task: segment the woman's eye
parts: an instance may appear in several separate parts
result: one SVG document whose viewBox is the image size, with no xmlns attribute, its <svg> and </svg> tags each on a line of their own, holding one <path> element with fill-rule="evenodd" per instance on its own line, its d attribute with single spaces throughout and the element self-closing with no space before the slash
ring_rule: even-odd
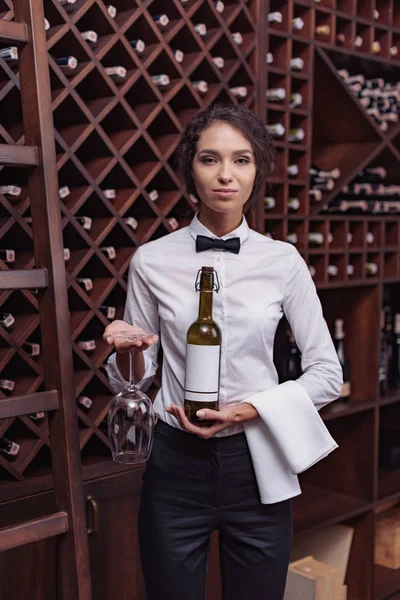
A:
<svg viewBox="0 0 400 600">
<path fill-rule="evenodd" d="M 211 164 L 216 162 L 214 158 L 210 157 L 204 157 L 206 158 L 202 158 L 201 162 L 205 164 Z"/>
<path fill-rule="evenodd" d="M 248 159 L 244 158 L 239 158 L 237 162 L 240 162 L 240 164 L 246 164 L 250 162 Z"/>
</svg>

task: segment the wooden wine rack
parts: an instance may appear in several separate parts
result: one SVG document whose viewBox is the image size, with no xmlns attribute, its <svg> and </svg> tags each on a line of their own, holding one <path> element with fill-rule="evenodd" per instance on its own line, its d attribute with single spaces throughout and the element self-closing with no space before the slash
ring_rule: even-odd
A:
<svg viewBox="0 0 400 600">
<path fill-rule="evenodd" d="M 69 7 L 53 0 L 44 0 L 45 14 L 51 26 L 47 33 L 59 186 L 69 186 L 70 194 L 60 200 L 64 246 L 71 251 L 66 263 L 76 396 L 87 395 L 94 401 L 88 414 L 77 408 L 83 476 L 87 480 L 128 469 L 112 465 L 105 424 L 111 392 L 104 368 L 110 350 L 100 336 L 108 322 L 99 306 L 116 306 L 116 318 L 122 318 L 129 262 L 135 247 L 173 231 L 172 217 L 182 226 L 188 224 L 197 208 L 174 171 L 173 156 L 181 131 L 191 116 L 214 101 L 243 102 L 267 122 L 305 129 L 303 142 L 275 141 L 278 156 L 275 171 L 264 192 L 276 198 L 276 208 L 267 210 L 261 197 L 248 218 L 254 228 L 284 241 L 289 233 L 297 233 L 297 246 L 307 263 L 316 269 L 315 281 L 331 331 L 336 317 L 344 318 L 347 350 L 352 368 L 352 397 L 347 406 L 328 405 L 321 413 L 340 448 L 299 477 L 304 494 L 294 499 L 296 531 L 310 530 L 332 523 L 349 523 L 355 528 L 346 580 L 350 600 L 384 599 L 400 590 L 400 572 L 373 565 L 375 513 L 400 501 L 400 472 L 384 472 L 378 467 L 379 423 L 400 424 L 400 391 L 378 396 L 379 313 L 385 286 L 389 289 L 394 310 L 400 312 L 400 225 L 398 217 L 334 216 L 321 213 L 321 206 L 330 203 L 364 166 L 385 166 L 388 183 L 399 183 L 400 151 L 400 122 L 383 133 L 345 86 L 337 72 L 340 67 L 369 77 L 382 76 L 388 81 L 400 81 L 400 8 L 395 0 L 322 0 L 318 3 L 304 0 L 225 0 L 225 10 L 219 14 L 212 0 L 143 0 L 112 0 L 118 14 L 113 19 L 102 0 L 79 0 Z M 27 417 L 0 421 L 0 433 L 21 444 L 21 454 L 13 461 L 0 456 L 0 497 L 6 501 L 51 488 L 47 416 L 41 423 Z M 38 392 L 44 387 L 41 360 L 30 357 L 21 346 L 27 341 L 40 341 L 40 324 L 33 290 L 0 294 L 0 311 L 15 315 L 13 329 L 0 328 L 0 373 L 16 382 L 14 395 Z M 27 169 L 4 167 L 0 171 L 0 185 L 13 184 L 23 186 L 20 200 L 0 195 L 0 247 L 16 250 L 15 264 L 0 263 L 1 270 L 34 268 L 29 198 L 24 193 Z M 23 142 L 18 67 L 0 59 L 0 143 L 19 144 Z M 341 174 L 334 189 L 317 202 L 309 200 L 309 166 L 314 163 L 320 168 L 340 168 Z M 303 94 L 302 106 L 292 110 L 287 99 L 281 103 L 266 102 L 266 89 L 276 87 Z M 72 55 L 80 62 L 69 74 L 56 65 L 56 58 Z M 106 74 L 106 68 L 119 65 L 128 71 L 119 83 Z M 308 232 L 324 233 L 324 246 L 315 249 L 308 244 Z M 172 83 L 163 91 L 153 83 L 152 75 L 167 73 Z M 0 17 L 13 20 L 12 0 L 0 0 Z M 98 43 L 92 47 L 79 34 L 93 28 L 99 35 Z M 82 351 L 77 341 L 95 338 L 96 348 L 92 355 Z M 248 96 L 240 101 L 231 92 L 232 86 L 247 86 Z M 170 21 L 165 28 L 157 26 L 152 17 L 166 11 Z M 301 208 L 293 215 L 288 212 L 288 198 L 298 196 Z M 128 42 L 140 38 L 147 44 L 144 53 L 137 53 Z M 293 56 L 304 59 L 304 69 L 293 71 L 288 62 Z M 283 23 L 268 23 L 267 15 L 273 11 L 283 12 Z M 376 276 L 365 275 L 364 263 L 373 261 L 379 268 Z M 200 95 L 192 85 L 197 80 L 207 80 L 208 92 Z M 86 293 L 76 279 L 90 277 L 94 288 Z M 92 218 L 92 228 L 87 232 L 77 219 L 83 215 Z M 110 261 L 100 248 L 114 245 L 117 257 Z M 302 17 L 304 28 L 294 33 L 291 19 Z M 300 167 L 297 177 L 290 177 L 286 168 L 293 163 Z M 194 27 L 199 23 L 207 25 L 207 36 L 200 36 Z M 332 263 L 338 267 L 337 277 L 330 278 L 326 268 Z M 371 44 L 379 40 L 382 52 L 371 55 Z M 330 25 L 326 37 L 315 33 L 320 25 Z M 364 41 L 359 51 L 352 46 L 356 34 Z M 231 35 L 240 31 L 244 42 L 237 46 Z M 161 382 L 158 374 L 149 394 L 154 396 Z M 135 231 L 125 221 L 130 216 L 139 221 Z M 116 199 L 108 199 L 103 190 L 116 189 Z M 224 69 L 217 68 L 214 57 L 224 57 Z M 182 64 L 175 59 L 176 49 L 185 52 Z M 273 64 L 266 64 L 266 52 L 273 52 Z M 148 196 L 155 188 L 160 194 L 155 202 Z M 366 232 L 374 233 L 374 242 L 367 245 Z M 355 265 L 354 275 L 347 275 L 347 264 Z M 393 57 L 388 50 L 397 46 L 399 54 Z M 337 34 L 344 34 L 344 41 L 337 45 Z"/>
</svg>

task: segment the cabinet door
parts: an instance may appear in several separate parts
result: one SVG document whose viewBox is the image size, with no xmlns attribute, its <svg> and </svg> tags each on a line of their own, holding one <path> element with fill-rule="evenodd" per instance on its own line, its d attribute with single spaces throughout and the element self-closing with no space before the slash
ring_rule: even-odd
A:
<svg viewBox="0 0 400 600">
<path fill-rule="evenodd" d="M 0 598 L 8 599 L 41 600 L 55 600 L 57 596 L 57 538 L 50 538 L 34 543 L 28 544 L 0 553 Z M 0 528 L 31 520 L 56 512 L 54 497 L 52 491 L 4 503 L 0 505 Z"/>
<path fill-rule="evenodd" d="M 137 534 L 137 519 L 142 469 L 136 469 L 84 484 L 84 492 L 86 503 L 87 523 L 92 582 L 92 593 L 95 600 L 146 600 L 146 598 L 141 570 Z"/>
</svg>

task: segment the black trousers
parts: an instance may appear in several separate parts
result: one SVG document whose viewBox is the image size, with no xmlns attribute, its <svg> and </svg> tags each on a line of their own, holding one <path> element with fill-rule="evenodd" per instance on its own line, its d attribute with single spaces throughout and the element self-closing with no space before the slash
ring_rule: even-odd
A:
<svg viewBox="0 0 400 600">
<path fill-rule="evenodd" d="M 266 505 L 261 504 L 250 453 L 244 433 L 206 440 L 172 427 L 159 420 L 155 429 L 154 445 L 143 478 L 138 521 L 140 552 L 148 600 L 204 600 L 211 533 L 219 529 L 219 547 L 223 600 L 283 600 L 293 533 L 292 499 Z"/>
</svg>

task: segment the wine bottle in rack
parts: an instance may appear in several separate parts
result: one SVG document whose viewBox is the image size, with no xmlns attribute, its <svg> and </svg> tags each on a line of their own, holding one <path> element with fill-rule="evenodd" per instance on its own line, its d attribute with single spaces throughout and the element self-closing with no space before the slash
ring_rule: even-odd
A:
<svg viewBox="0 0 400 600">
<path fill-rule="evenodd" d="M 7 312 L 0 312 L 0 325 L 5 328 L 9 328 L 15 323 L 15 319 L 13 315 L 11 313 Z"/>
<path fill-rule="evenodd" d="M 379 369 L 378 376 L 379 382 L 379 386 L 380 394 L 383 395 L 387 392 L 388 379 L 389 359 L 389 347 L 387 342 L 387 338 L 385 328 L 385 315 L 384 310 L 380 310 L 380 348 Z"/>
<path fill-rule="evenodd" d="M 96 44 L 98 40 L 98 35 L 95 31 L 91 30 L 86 30 L 88 31 L 81 32 L 81 38 L 91 44 Z"/>
<path fill-rule="evenodd" d="M 67 262 L 70 260 L 71 256 L 70 249 L 68 248 L 63 248 L 63 253 L 64 261 Z"/>
<path fill-rule="evenodd" d="M 117 10 L 115 6 L 111 5 L 107 5 L 106 7 L 107 11 L 111 18 L 115 18 L 117 14 Z"/>
<path fill-rule="evenodd" d="M 59 198 L 62 199 L 63 199 L 70 195 L 70 190 L 68 186 L 61 186 L 59 189 Z"/>
<path fill-rule="evenodd" d="M 239 32 L 233 32 L 231 36 L 232 37 L 232 41 L 237 45 L 239 45 L 239 46 L 243 44 L 243 37 L 241 33 Z"/>
<path fill-rule="evenodd" d="M 175 50 L 174 51 L 174 57 L 177 63 L 183 63 L 184 58 L 184 54 L 182 50 L 177 49 Z"/>
<path fill-rule="evenodd" d="M 275 198 L 273 197 L 265 197 L 264 200 L 264 205 L 266 209 L 270 210 L 274 208 L 275 208 L 276 204 Z"/>
<path fill-rule="evenodd" d="M 301 17 L 297 17 L 292 19 L 292 28 L 294 32 L 296 32 L 302 30 L 304 27 L 304 22 L 302 18 Z"/>
<path fill-rule="evenodd" d="M 366 262 L 365 265 L 365 273 L 368 275 L 376 275 L 378 272 L 378 265 L 372 262 Z"/>
<path fill-rule="evenodd" d="M 159 193 L 158 190 L 154 189 L 148 192 L 148 194 L 149 200 L 153 202 L 157 201 L 159 197 Z"/>
<path fill-rule="evenodd" d="M 196 290 L 200 292 L 198 319 L 189 328 L 187 334 L 185 383 L 184 388 L 184 410 L 187 417 L 193 424 L 200 426 L 207 426 L 213 424 L 213 421 L 202 419 L 196 413 L 203 408 L 218 410 L 219 402 L 219 387 L 221 344 L 221 331 L 213 319 L 212 308 L 214 290 L 219 291 L 218 277 L 213 267 L 203 267 L 198 272 L 196 283 Z"/>
<path fill-rule="evenodd" d="M 394 329 L 393 336 L 391 342 L 391 348 L 392 350 L 389 364 L 388 377 L 388 382 L 390 387 L 394 389 L 400 389 L 400 314 L 396 312 L 394 319 Z"/>
<path fill-rule="evenodd" d="M 321 246 L 324 242 L 324 237 L 323 233 L 319 232 L 309 232 L 308 236 L 308 240 L 311 245 Z"/>
<path fill-rule="evenodd" d="M 393 57 L 398 55 L 398 48 L 395 46 L 391 46 L 389 49 L 389 55 Z"/>
<path fill-rule="evenodd" d="M 77 401 L 78 407 L 84 411 L 84 412 L 88 412 L 90 409 L 93 403 L 92 399 L 86 396 L 82 395 L 77 397 Z"/>
<path fill-rule="evenodd" d="M 138 221 L 133 217 L 127 217 L 125 218 L 124 219 L 125 223 L 133 230 L 135 231 L 137 229 L 138 225 Z"/>
<path fill-rule="evenodd" d="M 300 128 L 293 128 L 289 129 L 288 137 L 288 141 L 292 143 L 299 142 L 303 141 L 305 137 L 305 133 L 304 129 Z"/>
<path fill-rule="evenodd" d="M 22 346 L 22 347 L 27 354 L 32 357 L 36 357 L 40 355 L 41 351 L 41 349 L 40 344 L 36 343 L 29 342 L 25 342 Z"/>
<path fill-rule="evenodd" d="M 1 48 L 0 51 L 0 58 L 7 62 L 14 61 L 18 59 L 18 48 L 14 46 L 9 46 L 11 47 Z"/>
<path fill-rule="evenodd" d="M 288 327 L 287 334 L 287 348 L 280 367 L 280 382 L 284 382 L 298 379 L 302 375 L 301 362 L 301 357 L 300 352 L 296 344 L 292 331 Z"/>
<path fill-rule="evenodd" d="M 340 402 L 346 402 L 349 400 L 351 393 L 350 365 L 345 350 L 344 340 L 345 336 L 343 323 L 342 319 L 335 319 L 334 343 L 339 362 L 342 368 L 343 379 L 343 383 L 339 399 Z"/>
<path fill-rule="evenodd" d="M 225 64 L 224 58 L 219 56 L 217 57 L 213 57 L 212 59 L 217 68 L 222 69 L 224 68 Z"/>
<path fill-rule="evenodd" d="M 159 74 L 155 75 L 151 75 L 151 78 L 154 84 L 158 87 L 165 87 L 169 85 L 170 83 L 170 77 L 166 74 Z"/>
<path fill-rule="evenodd" d="M 224 11 L 225 7 L 224 3 L 220 0 L 214 0 L 214 3 L 215 9 L 218 13 L 222 14 Z"/>
<path fill-rule="evenodd" d="M 92 220 L 90 217 L 84 216 L 79 216 L 77 217 L 76 218 L 77 222 L 82 226 L 82 228 L 88 231 L 90 231 L 92 226 Z"/>
<path fill-rule="evenodd" d="M 88 292 L 92 290 L 93 288 L 93 283 L 92 279 L 86 277 L 82 278 L 76 278 L 76 282 L 81 286 L 84 291 Z"/>
<path fill-rule="evenodd" d="M 105 71 L 107 75 L 109 75 L 112 79 L 116 81 L 120 81 L 126 78 L 127 72 L 126 68 L 122 66 L 118 65 L 120 66 L 105 67 Z"/>
<path fill-rule="evenodd" d="M 293 245 L 296 245 L 298 242 L 298 237 L 296 233 L 288 233 L 286 237 L 286 241 L 289 243 Z"/>
<path fill-rule="evenodd" d="M 12 249 L 1 249 L 0 247 L 0 260 L 1 260 L 6 263 L 14 263 L 15 261 L 15 251 Z"/>
<path fill-rule="evenodd" d="M 96 348 L 96 343 L 94 339 L 90 339 L 88 340 L 78 340 L 77 343 L 78 347 L 85 352 L 93 352 Z"/>
<path fill-rule="evenodd" d="M 285 88 L 279 87 L 281 88 L 271 88 L 266 91 L 266 96 L 268 101 L 271 102 L 280 102 L 286 98 L 286 92 Z"/>
<path fill-rule="evenodd" d="M 273 64 L 274 61 L 273 54 L 272 52 L 267 52 L 266 55 L 266 64 Z"/>
<path fill-rule="evenodd" d="M 288 200 L 288 211 L 292 213 L 297 211 L 300 207 L 300 200 L 296 197 L 290 197 Z"/>
<path fill-rule="evenodd" d="M 9 392 L 13 392 L 13 391 L 15 387 L 15 381 L 13 380 L 2 378 L 0 380 L 0 389 Z"/>
<path fill-rule="evenodd" d="M 114 247 L 112 246 L 103 246 L 99 248 L 106 256 L 108 259 L 109 260 L 114 260 L 116 257 L 116 251 Z"/>
<path fill-rule="evenodd" d="M 336 35 L 336 42 L 337 44 L 342 46 L 345 44 L 346 40 L 345 34 L 343 33 L 339 33 L 337 34 Z"/>
<path fill-rule="evenodd" d="M 230 92 L 236 97 L 239 98 L 243 98 L 247 97 L 248 93 L 248 90 L 246 86 L 237 86 L 230 88 Z"/>
<path fill-rule="evenodd" d="M 22 189 L 22 188 L 16 185 L 0 185 L 0 194 L 14 197 L 18 197 L 21 195 Z"/>
<path fill-rule="evenodd" d="M 298 165 L 294 163 L 295 164 L 289 164 L 287 168 L 287 172 L 290 177 L 296 177 L 299 173 L 299 167 Z"/>
<path fill-rule="evenodd" d="M 315 278 L 316 274 L 316 268 L 312 265 L 308 265 L 309 271 L 312 278 Z"/>
<path fill-rule="evenodd" d="M 0 451 L 8 456 L 15 456 L 19 453 L 20 447 L 16 442 L 14 442 L 3 436 L 1 436 L 0 439 Z"/>
<path fill-rule="evenodd" d="M 322 199 L 322 191 L 319 189 L 310 189 L 309 192 L 309 196 L 312 201 L 317 202 L 321 201 Z"/>
<path fill-rule="evenodd" d="M 193 89 L 197 92 L 201 94 L 204 94 L 208 92 L 208 85 L 207 81 L 203 80 L 199 80 L 197 81 L 193 81 L 192 83 Z"/>
<path fill-rule="evenodd" d="M 177 230 L 179 227 L 179 223 L 177 219 L 173 217 L 169 218 L 168 217 L 167 221 L 169 225 L 173 231 Z"/>
<path fill-rule="evenodd" d="M 331 31 L 331 29 L 329 25 L 319 25 L 321 26 L 317 26 L 315 30 L 317 35 L 327 37 L 330 35 Z"/>
<path fill-rule="evenodd" d="M 353 41 L 353 47 L 357 49 L 361 48 L 363 44 L 363 39 L 361 36 L 357 35 L 356 35 Z"/>
<path fill-rule="evenodd" d="M 162 28 L 166 27 L 169 23 L 169 19 L 167 15 L 165 14 L 160 14 L 158 15 L 152 17 L 152 18 L 155 23 L 161 28 Z"/>
<path fill-rule="evenodd" d="M 374 54 L 379 54 L 381 51 L 381 45 L 379 41 L 376 40 L 372 43 L 371 48 L 371 52 Z"/>
<path fill-rule="evenodd" d="M 55 61 L 58 66 L 63 70 L 67 72 L 75 70 L 78 64 L 78 60 L 73 56 L 66 56 L 64 57 L 56 58 Z"/>
<path fill-rule="evenodd" d="M 294 57 L 289 60 L 291 69 L 295 71 L 299 71 L 303 70 L 304 66 L 304 60 L 300 57 Z"/>
<path fill-rule="evenodd" d="M 336 179 L 340 177 L 340 171 L 338 168 L 334 168 L 329 170 L 317 169 L 319 168 L 313 165 L 312 165 L 309 170 L 310 175 L 314 177 L 325 178 L 331 178 Z"/>
<path fill-rule="evenodd" d="M 116 311 L 116 307 L 113 306 L 101 305 L 99 307 L 100 312 L 102 312 L 107 319 L 111 320 L 115 319 Z"/>
<path fill-rule="evenodd" d="M 303 100 L 302 95 L 301 93 L 291 93 L 289 97 L 289 107 L 293 109 L 298 107 L 302 105 Z"/>
<path fill-rule="evenodd" d="M 369 244 L 369 245 L 374 243 L 374 234 L 372 232 L 368 231 L 366 234 L 366 243 Z"/>
<path fill-rule="evenodd" d="M 116 190 L 111 188 L 109 188 L 102 190 L 102 191 L 106 199 L 113 200 L 116 198 Z"/>
<path fill-rule="evenodd" d="M 283 15 L 282 13 L 278 11 L 273 11 L 275 12 L 272 12 L 267 15 L 267 19 L 268 23 L 282 23 L 283 21 Z"/>
<path fill-rule="evenodd" d="M 347 264 L 346 267 L 346 274 L 349 276 L 353 276 L 355 271 L 354 265 L 352 264 Z"/>
<path fill-rule="evenodd" d="M 285 133 L 285 128 L 282 124 L 278 123 L 274 124 L 266 125 L 266 128 L 268 132 L 272 137 L 277 138 L 282 137 Z"/>
<path fill-rule="evenodd" d="M 329 277 L 335 277 L 338 275 L 339 271 L 338 266 L 333 264 L 331 264 L 327 266 L 327 273 Z"/>
<path fill-rule="evenodd" d="M 71 6 L 76 3 L 76 0 L 58 0 L 61 5 L 65 8 L 67 8 Z"/>
<path fill-rule="evenodd" d="M 194 24 L 194 28 L 197 33 L 202 37 L 206 36 L 207 32 L 207 28 L 205 24 L 203 23 L 196 23 L 198 24 Z"/>
<path fill-rule="evenodd" d="M 129 41 L 130 46 L 138 53 L 143 53 L 145 49 L 145 43 L 144 41 L 140 39 L 135 39 L 137 40 L 133 40 Z"/>
</svg>

